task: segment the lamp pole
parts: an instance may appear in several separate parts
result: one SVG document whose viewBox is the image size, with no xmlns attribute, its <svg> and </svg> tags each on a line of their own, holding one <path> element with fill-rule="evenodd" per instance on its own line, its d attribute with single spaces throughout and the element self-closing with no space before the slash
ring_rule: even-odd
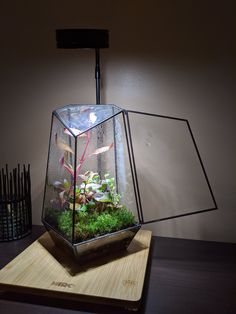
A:
<svg viewBox="0 0 236 314">
<path fill-rule="evenodd" d="M 95 69 L 96 91 L 96 104 L 101 104 L 100 85 L 101 76 L 100 69 L 100 48 L 109 48 L 109 34 L 108 30 L 100 29 L 75 29 L 66 28 L 62 29 L 57 29 L 56 34 L 57 48 L 64 49 L 95 49 Z"/>
<path fill-rule="evenodd" d="M 96 104 L 100 104 L 100 52 L 99 48 L 96 48 L 95 51 L 95 61 L 96 59 L 95 68 L 95 72 L 96 88 Z"/>
</svg>

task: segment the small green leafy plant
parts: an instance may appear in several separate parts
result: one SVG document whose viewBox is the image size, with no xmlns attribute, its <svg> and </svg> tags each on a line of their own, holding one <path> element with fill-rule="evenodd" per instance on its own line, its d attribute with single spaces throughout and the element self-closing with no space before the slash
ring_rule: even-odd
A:
<svg viewBox="0 0 236 314">
<path fill-rule="evenodd" d="M 80 185 L 75 187 L 75 199 L 66 189 L 70 190 L 67 180 L 62 184 L 57 183 L 55 187 L 59 195 L 63 192 L 64 204 L 62 211 L 55 207 L 54 210 L 50 209 L 47 212 L 47 220 L 53 224 L 59 231 L 69 239 L 72 239 L 73 207 L 75 210 L 75 219 L 74 224 L 75 238 L 77 242 L 80 242 L 123 229 L 135 225 L 135 217 L 126 207 L 120 204 L 120 195 L 116 191 L 114 179 L 107 174 L 101 179 L 98 173 L 88 171 L 83 175 L 81 175 L 82 181 Z"/>
</svg>

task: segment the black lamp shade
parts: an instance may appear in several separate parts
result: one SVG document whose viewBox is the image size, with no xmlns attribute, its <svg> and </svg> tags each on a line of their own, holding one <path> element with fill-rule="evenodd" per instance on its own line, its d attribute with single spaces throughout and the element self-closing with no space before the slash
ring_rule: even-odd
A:
<svg viewBox="0 0 236 314">
<path fill-rule="evenodd" d="M 109 34 L 108 30 L 100 29 L 68 29 L 64 28 L 66 29 L 58 29 L 56 30 L 56 34 L 57 48 L 67 49 L 88 48 L 108 48 L 109 46 Z"/>
</svg>

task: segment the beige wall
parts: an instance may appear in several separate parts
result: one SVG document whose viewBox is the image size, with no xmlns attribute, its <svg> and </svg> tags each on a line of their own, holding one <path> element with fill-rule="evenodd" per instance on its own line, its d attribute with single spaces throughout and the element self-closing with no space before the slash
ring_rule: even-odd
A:
<svg viewBox="0 0 236 314">
<path fill-rule="evenodd" d="M 31 163 L 32 175 L 33 222 L 37 225 L 40 221 L 51 112 L 54 108 L 70 103 L 85 103 L 94 102 L 94 57 L 92 51 L 69 51 L 65 53 L 55 48 L 55 29 L 63 27 L 89 27 L 106 28 L 110 30 L 110 48 L 102 52 L 103 93 L 102 102 L 120 104 L 125 108 L 181 117 L 189 119 L 219 206 L 219 211 L 187 217 L 150 226 L 156 235 L 220 241 L 236 242 L 236 133 L 235 120 L 236 116 L 235 93 L 236 82 L 235 61 L 235 25 L 233 5 L 234 1 L 138 1 L 133 0 L 111 1 L 73 1 L 43 0 L 39 1 L 13 0 L 1 2 L 0 19 L 0 77 L 1 88 L 0 99 L 1 113 L 0 136 L 1 140 L 0 161 L 1 167 L 7 162 L 12 166 L 19 162 Z"/>
</svg>

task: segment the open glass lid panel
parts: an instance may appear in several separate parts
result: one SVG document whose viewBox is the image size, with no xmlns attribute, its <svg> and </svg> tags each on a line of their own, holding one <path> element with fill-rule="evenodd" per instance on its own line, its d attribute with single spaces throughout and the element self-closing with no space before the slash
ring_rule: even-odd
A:
<svg viewBox="0 0 236 314">
<path fill-rule="evenodd" d="M 134 173 L 137 178 L 137 184 L 136 188 L 142 219 L 142 223 L 148 223 L 175 218 L 201 212 L 217 209 L 216 202 L 208 179 L 196 144 L 191 130 L 187 120 L 165 116 L 156 115 L 133 111 L 126 111 L 126 118 L 128 131 L 130 139 L 131 151 L 133 155 L 133 165 Z"/>
</svg>

